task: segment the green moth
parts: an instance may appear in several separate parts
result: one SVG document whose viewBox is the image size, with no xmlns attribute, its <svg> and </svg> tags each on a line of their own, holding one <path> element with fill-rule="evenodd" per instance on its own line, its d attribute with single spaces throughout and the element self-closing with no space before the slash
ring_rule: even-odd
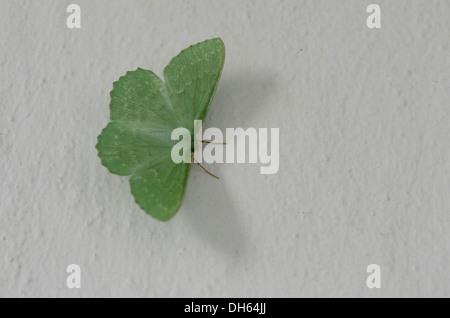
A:
<svg viewBox="0 0 450 318">
<path fill-rule="evenodd" d="M 191 164 L 185 163 L 175 164 L 171 159 L 172 147 L 179 141 L 171 139 L 172 130 L 184 126 L 194 137 L 194 120 L 204 120 L 207 114 L 220 79 L 225 59 L 225 46 L 221 39 L 217 38 L 198 43 L 184 50 L 172 60 L 164 69 L 164 81 L 151 71 L 140 69 L 128 72 L 115 83 L 111 92 L 110 121 L 98 137 L 97 150 L 102 163 L 112 173 L 121 176 L 130 176 L 131 191 L 137 204 L 151 216 L 161 221 L 168 221 L 177 213 L 183 201 Z"/>
</svg>

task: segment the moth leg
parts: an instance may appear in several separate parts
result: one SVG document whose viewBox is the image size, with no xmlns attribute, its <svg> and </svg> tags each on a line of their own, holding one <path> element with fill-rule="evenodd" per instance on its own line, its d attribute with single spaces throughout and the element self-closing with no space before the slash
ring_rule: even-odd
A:
<svg viewBox="0 0 450 318">
<path fill-rule="evenodd" d="M 212 177 L 219 180 L 220 178 L 211 173 L 198 162 L 193 158 L 194 163 L 195 163 L 203 169 L 204 171 L 205 172 Z"/>
</svg>

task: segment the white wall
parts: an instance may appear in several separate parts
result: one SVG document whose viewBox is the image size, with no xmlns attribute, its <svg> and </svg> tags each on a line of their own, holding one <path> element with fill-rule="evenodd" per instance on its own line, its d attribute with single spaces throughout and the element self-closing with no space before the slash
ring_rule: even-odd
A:
<svg viewBox="0 0 450 318">
<path fill-rule="evenodd" d="M 82 29 L 70 31 L 66 26 L 66 1 L 0 1 L 0 296 L 246 296 L 251 297 L 298 296 L 450 296 L 450 229 L 450 136 L 450 76 L 449 31 L 450 1 L 376 1 L 382 7 L 382 29 L 368 30 L 366 8 L 371 1 L 186 0 L 158 1 L 74 1 L 82 7 Z M 184 204 L 176 217 L 166 224 L 155 221 L 135 205 L 126 179 L 108 173 L 100 163 L 95 148 L 96 138 L 109 119 L 109 93 L 114 82 L 127 71 L 142 67 L 160 74 L 171 58 L 188 45 L 219 35 L 225 41 L 228 60 L 206 124 L 217 127 L 280 127 L 281 172 L 272 176 L 259 175 L 259 165 L 214 165 L 209 168 L 222 178 L 218 182 L 193 167 Z M 82 266 L 82 289 L 70 291 L 66 286 L 66 266 L 73 263 Z M 366 267 L 374 262 L 382 267 L 382 289 L 370 291 L 366 286 Z"/>
</svg>

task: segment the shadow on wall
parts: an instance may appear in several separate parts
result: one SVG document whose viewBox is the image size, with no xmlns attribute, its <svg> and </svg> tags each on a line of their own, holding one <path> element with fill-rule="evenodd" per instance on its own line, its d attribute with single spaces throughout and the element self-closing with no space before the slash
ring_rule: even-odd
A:
<svg viewBox="0 0 450 318">
<path fill-rule="evenodd" d="M 234 203 L 244 199 L 235 195 L 245 196 L 245 193 L 229 193 L 226 187 L 227 178 L 235 178 L 230 171 L 238 171 L 234 169 L 227 169 L 227 165 L 219 164 L 211 166 L 213 172 L 221 177 L 221 180 L 216 180 L 210 177 L 193 165 L 185 199 L 183 206 L 186 210 L 184 214 L 199 236 L 217 249 L 235 258 L 244 258 L 249 253 L 245 230 L 242 225 L 241 218 L 245 213 L 251 213 L 255 211 L 243 211 Z M 265 72 L 247 72 L 243 70 L 233 74 L 224 74 L 207 118 L 207 127 L 217 127 L 223 130 L 227 127 L 232 128 L 242 127 L 246 128 L 255 126 L 254 115 L 264 111 L 270 107 L 270 97 L 275 87 L 272 74 Z"/>
<path fill-rule="evenodd" d="M 240 211 L 235 206 L 232 198 L 227 191 L 223 180 L 218 181 L 199 171 L 192 171 L 184 204 L 184 209 L 187 209 L 183 213 L 188 221 L 194 229 L 197 235 L 218 250 L 229 255 L 234 258 L 242 258 L 246 253 L 246 248 L 244 232 L 239 216 Z"/>
<path fill-rule="evenodd" d="M 218 87 L 217 91 L 206 120 L 205 128 L 212 126 L 223 129 L 227 127 L 234 128 L 241 127 L 245 128 L 252 127 L 256 124 L 254 120 L 255 115 L 264 113 L 272 107 L 272 96 L 276 86 L 274 74 L 266 70 L 252 71 L 241 70 L 230 74 L 224 73 Z"/>
</svg>

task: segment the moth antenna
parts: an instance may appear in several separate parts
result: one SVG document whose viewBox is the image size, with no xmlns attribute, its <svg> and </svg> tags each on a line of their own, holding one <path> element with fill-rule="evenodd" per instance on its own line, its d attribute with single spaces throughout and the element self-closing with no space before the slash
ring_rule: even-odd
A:
<svg viewBox="0 0 450 318">
<path fill-rule="evenodd" d="M 212 144 L 221 145 L 226 145 L 225 141 L 224 143 L 217 143 L 209 141 L 202 140 L 202 143 Z"/>
</svg>

